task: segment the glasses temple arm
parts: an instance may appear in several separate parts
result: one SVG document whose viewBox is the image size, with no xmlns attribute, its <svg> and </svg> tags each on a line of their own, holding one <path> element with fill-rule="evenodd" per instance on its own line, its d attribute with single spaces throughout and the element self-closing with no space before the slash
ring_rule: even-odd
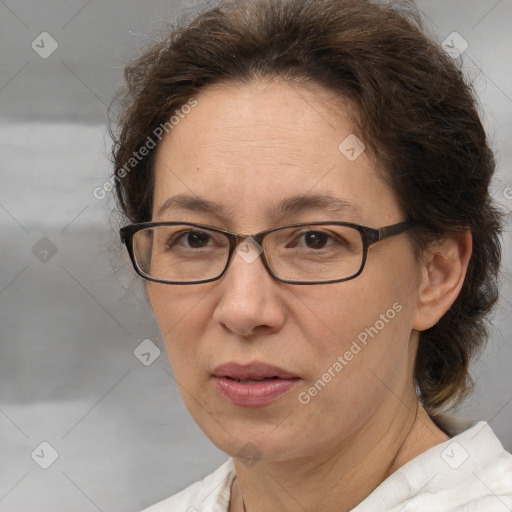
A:
<svg viewBox="0 0 512 512">
<path fill-rule="evenodd" d="M 405 221 L 400 223 L 388 226 L 383 227 L 378 229 L 379 235 L 378 239 L 381 240 L 388 238 L 392 236 L 397 235 L 407 230 L 416 224 L 415 222 L 409 221 Z"/>
</svg>

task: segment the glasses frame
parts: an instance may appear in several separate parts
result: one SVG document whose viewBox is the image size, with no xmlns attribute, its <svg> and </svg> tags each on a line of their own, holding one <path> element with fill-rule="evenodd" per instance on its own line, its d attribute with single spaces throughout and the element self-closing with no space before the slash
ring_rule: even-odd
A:
<svg viewBox="0 0 512 512">
<path fill-rule="evenodd" d="M 206 225 L 188 222 L 168 221 L 170 222 L 148 222 L 131 224 L 121 228 L 119 232 L 121 241 L 127 248 L 133 266 L 137 274 L 146 280 L 164 284 L 175 284 L 182 285 L 206 283 L 218 280 L 226 273 L 234 252 L 238 245 L 246 239 L 251 238 L 262 247 L 261 256 L 263 263 L 269 274 L 277 280 L 284 283 L 305 285 L 320 284 L 327 284 L 347 281 L 355 278 L 361 274 L 365 266 L 369 246 L 402 233 L 416 224 L 410 221 L 404 221 L 399 223 L 378 228 L 374 228 L 347 222 L 333 221 L 290 224 L 268 229 L 252 235 L 239 234 Z M 339 279 L 316 281 L 300 281 L 281 279 L 273 270 L 267 259 L 263 245 L 263 239 L 269 234 L 279 230 L 295 227 L 308 226 L 317 226 L 319 225 L 335 225 L 353 228 L 361 233 L 363 244 L 363 254 L 361 266 L 357 272 L 350 276 Z M 135 257 L 133 245 L 133 237 L 140 230 L 162 226 L 171 226 L 173 225 L 186 225 L 208 230 L 225 235 L 229 242 L 229 251 L 226 264 L 221 273 L 212 278 L 196 281 L 172 281 L 155 278 L 145 273 L 140 269 Z"/>
</svg>

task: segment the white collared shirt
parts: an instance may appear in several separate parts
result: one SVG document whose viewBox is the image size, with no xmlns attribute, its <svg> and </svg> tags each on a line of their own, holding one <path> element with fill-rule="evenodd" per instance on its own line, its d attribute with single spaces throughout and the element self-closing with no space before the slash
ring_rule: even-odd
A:
<svg viewBox="0 0 512 512">
<path fill-rule="evenodd" d="M 475 422 L 444 414 L 433 418 L 452 438 L 427 450 L 396 470 L 351 511 L 353 512 L 512 512 L 512 455 L 505 450 L 489 425 L 484 421 Z M 235 477 L 234 463 L 231 457 L 214 472 L 178 493 L 148 508 L 143 512 L 227 512 L 229 507 L 231 486 Z"/>
</svg>

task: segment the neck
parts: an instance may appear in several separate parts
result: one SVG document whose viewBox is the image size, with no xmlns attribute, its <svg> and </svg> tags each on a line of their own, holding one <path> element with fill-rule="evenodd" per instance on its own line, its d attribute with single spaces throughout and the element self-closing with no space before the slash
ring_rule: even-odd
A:
<svg viewBox="0 0 512 512">
<path fill-rule="evenodd" d="M 295 511 L 299 509 L 343 512 L 351 510 L 368 496 L 379 484 L 400 467 L 416 456 L 448 438 L 433 422 L 423 408 L 414 400 L 407 404 L 401 403 L 400 411 L 391 422 L 383 422 L 381 417 L 375 417 L 353 436 L 325 454 L 299 459 L 283 461 L 259 461 L 252 468 L 235 459 L 237 478 L 233 486 L 230 512 L 255 512 L 261 510 L 287 512 Z"/>
</svg>

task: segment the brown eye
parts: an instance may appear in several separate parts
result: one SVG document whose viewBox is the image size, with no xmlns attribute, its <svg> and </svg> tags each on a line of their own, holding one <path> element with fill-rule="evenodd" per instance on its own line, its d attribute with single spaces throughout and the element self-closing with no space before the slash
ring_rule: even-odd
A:
<svg viewBox="0 0 512 512">
<path fill-rule="evenodd" d="M 203 247 L 207 245 L 210 237 L 207 233 L 200 231 L 191 231 L 186 234 L 186 241 L 191 248 L 198 248 Z"/>
<path fill-rule="evenodd" d="M 328 240 L 329 236 L 325 233 L 317 231 L 310 231 L 304 234 L 304 239 L 305 243 L 308 248 L 317 249 L 324 248 Z"/>
</svg>

